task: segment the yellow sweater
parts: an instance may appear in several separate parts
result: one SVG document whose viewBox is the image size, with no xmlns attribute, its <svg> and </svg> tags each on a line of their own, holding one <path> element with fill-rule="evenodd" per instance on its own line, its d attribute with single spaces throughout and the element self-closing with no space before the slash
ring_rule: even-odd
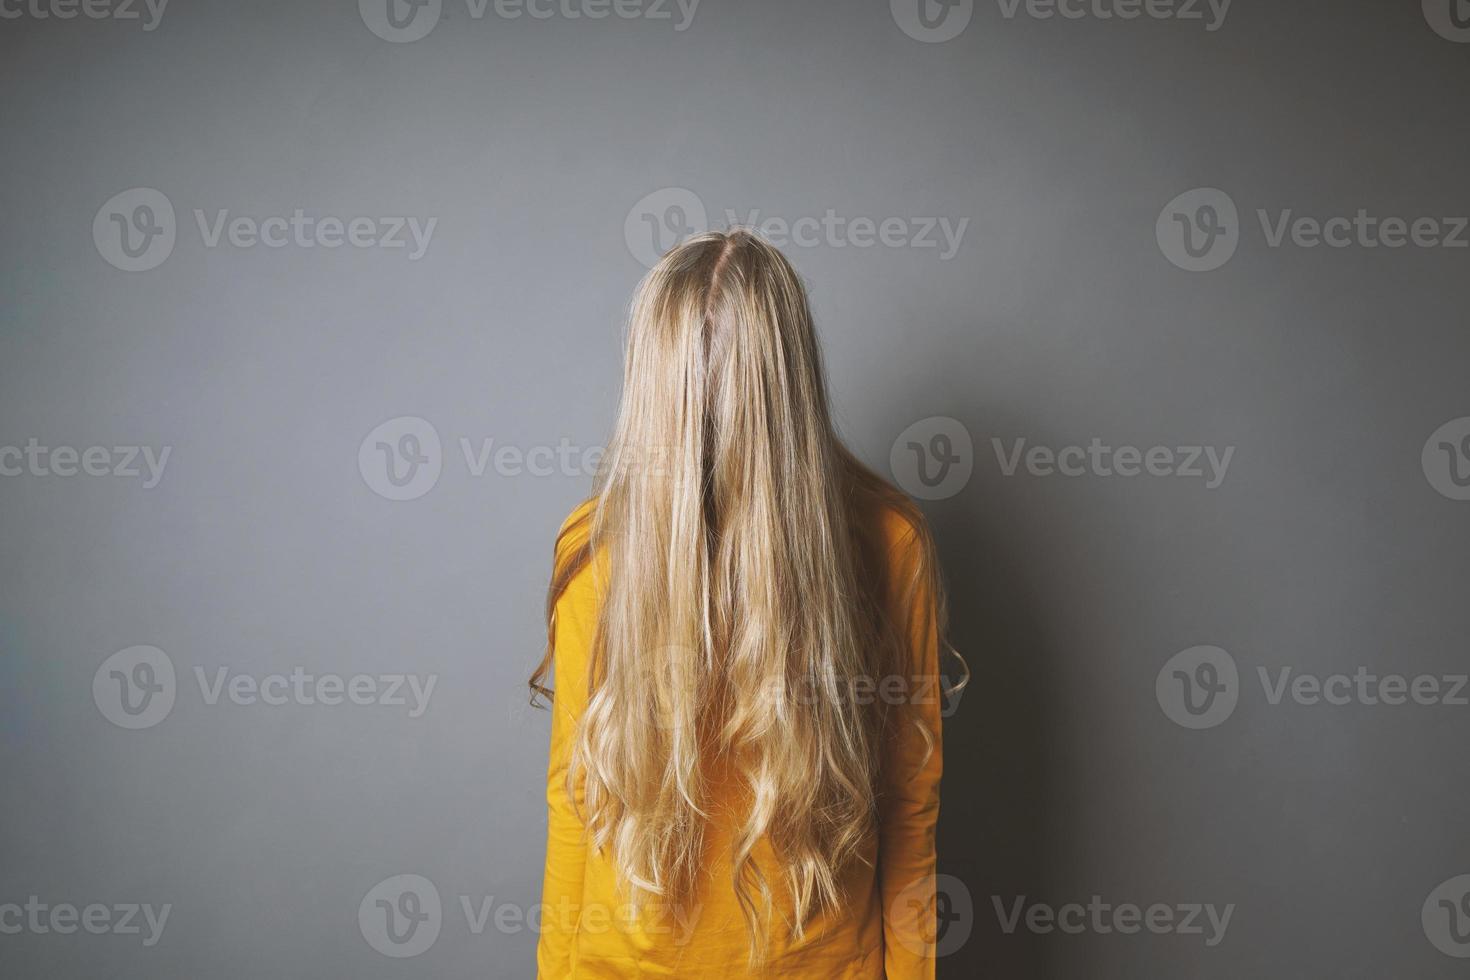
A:
<svg viewBox="0 0 1470 980">
<path fill-rule="evenodd" d="M 933 977 L 935 838 L 942 764 L 937 644 L 931 614 L 912 617 L 919 625 L 910 638 L 913 663 L 894 736 L 886 747 L 877 834 L 843 880 L 848 902 L 840 915 L 818 914 L 800 941 L 779 926 L 792 911 L 769 843 L 760 841 L 754 857 L 772 885 L 774 907 L 771 955 L 756 973 L 748 972 L 746 927 L 733 891 L 729 852 L 741 795 L 735 780 L 717 765 L 710 777 L 718 804 L 707 832 L 706 876 L 688 910 L 672 910 L 650 905 L 635 922 L 606 854 L 590 850 L 565 785 L 573 734 L 587 699 L 587 660 L 598 618 L 597 574 L 590 564 L 573 578 L 556 604 L 553 641 L 555 682 L 547 782 L 548 836 L 537 963 L 540 980 L 612 980 L 665 977 L 698 979 L 754 976 L 827 980 L 908 980 Z M 899 513 L 889 511 L 879 517 L 887 550 L 890 612 L 897 624 L 911 621 L 898 596 L 922 559 L 912 526 Z M 917 718 L 936 736 L 933 751 L 911 721 Z M 933 600 L 922 588 L 912 601 L 926 605 Z M 568 518 L 568 526 L 590 505 L 584 504 Z"/>
</svg>

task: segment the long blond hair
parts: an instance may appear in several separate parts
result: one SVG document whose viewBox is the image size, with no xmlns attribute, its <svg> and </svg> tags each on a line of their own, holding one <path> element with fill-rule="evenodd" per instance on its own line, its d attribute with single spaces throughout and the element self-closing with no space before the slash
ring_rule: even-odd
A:
<svg viewBox="0 0 1470 980">
<path fill-rule="evenodd" d="M 841 876 L 874 830 L 885 709 L 856 703 L 849 684 L 898 670 L 906 627 L 884 613 L 884 555 L 871 527 L 876 507 L 889 506 L 909 519 L 924 551 L 917 582 L 935 600 L 928 612 L 942 638 L 944 605 L 929 535 L 912 502 L 849 454 L 831 423 L 822 362 L 804 287 L 784 255 L 757 236 L 741 230 L 697 236 L 670 251 L 642 281 L 631 309 L 621 410 L 583 527 L 566 527 L 562 538 L 581 542 L 556 564 L 548 594 L 548 650 L 530 681 L 533 693 L 550 697 L 556 601 L 570 581 L 596 554 L 605 554 L 607 572 L 589 666 L 587 706 L 574 740 L 567 785 L 584 780 L 583 817 L 592 847 L 606 849 L 635 903 L 651 894 L 675 904 L 692 896 L 704 856 L 710 759 L 724 754 L 749 794 L 729 859 L 755 963 L 767 948 L 772 884 L 752 856 L 763 836 L 779 858 L 796 919 L 789 924 L 798 937 L 814 911 L 842 909 Z"/>
</svg>

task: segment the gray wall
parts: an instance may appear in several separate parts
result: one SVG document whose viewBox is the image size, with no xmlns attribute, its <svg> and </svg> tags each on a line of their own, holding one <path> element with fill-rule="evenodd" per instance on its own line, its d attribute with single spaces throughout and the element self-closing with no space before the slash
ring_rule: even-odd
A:
<svg viewBox="0 0 1470 980">
<path fill-rule="evenodd" d="M 1239 0 L 1226 8 L 1103 0 L 1068 18 L 1022 2 L 936 4 L 700 2 L 694 12 L 619 0 L 626 17 L 507 16 L 518 9 L 434 0 L 396 28 L 383 1 L 315 3 L 173 1 L 162 10 L 5 0 L 0 27 L 0 304 L 0 786 L 0 974 L 21 977 L 528 977 L 536 939 L 520 916 L 539 900 L 547 716 L 524 705 L 523 680 L 540 653 L 542 598 L 555 526 L 583 493 L 617 400 L 622 314 L 654 235 L 758 216 L 811 283 L 843 428 L 856 450 L 926 499 L 952 585 L 955 640 L 974 666 L 974 684 L 949 720 L 940 857 L 949 912 L 942 975 L 1034 978 L 1463 977 L 1470 939 L 1465 636 L 1470 635 L 1470 408 L 1465 176 L 1470 39 L 1445 0 L 1394 3 Z M 412 910 L 428 917 L 391 935 L 378 899 Z M 1297 218 L 1333 223 L 1328 246 Z"/>
</svg>

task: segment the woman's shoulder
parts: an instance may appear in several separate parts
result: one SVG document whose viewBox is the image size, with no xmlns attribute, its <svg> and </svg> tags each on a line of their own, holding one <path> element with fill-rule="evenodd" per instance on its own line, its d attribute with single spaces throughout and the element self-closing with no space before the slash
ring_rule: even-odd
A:
<svg viewBox="0 0 1470 980">
<path fill-rule="evenodd" d="M 878 542 L 890 568 L 912 572 L 926 552 L 929 530 L 922 512 L 906 497 L 896 492 L 870 502 L 866 519 L 871 537 Z M 578 503 L 562 522 L 556 536 L 554 552 L 557 577 L 569 586 L 574 579 L 586 580 L 592 564 L 592 541 L 597 502 L 594 496 Z"/>
<path fill-rule="evenodd" d="M 930 533 L 923 514 L 911 500 L 896 491 L 892 496 L 886 495 L 874 503 L 872 522 L 890 564 L 901 566 L 911 565 L 922 557 Z"/>
<path fill-rule="evenodd" d="M 556 536 L 555 552 L 559 562 L 565 555 L 569 556 L 586 548 L 590 542 L 593 518 L 596 506 L 596 498 L 588 498 L 577 504 L 562 522 Z"/>
<path fill-rule="evenodd" d="M 553 588 L 560 599 L 582 603 L 595 599 L 592 546 L 593 527 L 596 505 L 595 497 L 578 503 L 562 522 L 555 538 L 553 562 Z"/>
</svg>

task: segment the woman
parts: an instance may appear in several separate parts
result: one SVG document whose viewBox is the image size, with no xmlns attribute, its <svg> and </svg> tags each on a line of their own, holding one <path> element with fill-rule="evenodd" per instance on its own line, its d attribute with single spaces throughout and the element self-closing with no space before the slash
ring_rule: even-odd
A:
<svg viewBox="0 0 1470 980">
<path fill-rule="evenodd" d="M 669 252 L 641 283 L 632 308 L 621 411 L 594 497 L 572 512 L 558 536 L 548 600 L 548 649 L 530 682 L 533 694 L 552 699 L 548 839 L 538 963 L 542 979 L 656 977 L 932 978 L 935 835 L 941 773 L 939 659 L 944 607 L 932 542 L 915 506 L 846 451 L 831 425 L 820 355 L 804 289 L 784 255 L 749 232 L 700 235 Z"/>
</svg>

